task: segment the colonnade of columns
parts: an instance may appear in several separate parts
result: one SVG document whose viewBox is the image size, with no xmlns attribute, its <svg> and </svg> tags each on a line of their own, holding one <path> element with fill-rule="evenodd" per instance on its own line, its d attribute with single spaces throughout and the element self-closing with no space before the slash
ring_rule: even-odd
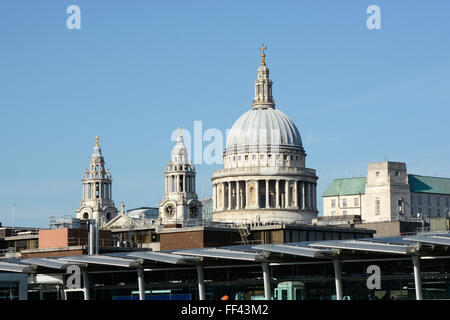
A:
<svg viewBox="0 0 450 320">
<path fill-rule="evenodd" d="M 176 174 L 166 175 L 165 178 L 165 193 L 176 192 L 182 192 L 195 193 L 195 176 L 190 174 L 180 173 L 181 174 Z"/>
<path fill-rule="evenodd" d="M 82 188 L 82 199 L 84 200 L 100 198 L 102 199 L 111 200 L 112 198 L 112 184 L 108 182 L 86 182 L 88 183 L 83 183 Z"/>
<path fill-rule="evenodd" d="M 213 207 L 214 211 L 234 210 L 262 208 L 275 208 L 296 209 L 310 211 L 317 211 L 316 188 L 316 182 L 287 179 L 265 179 L 263 180 L 239 180 L 213 183 Z"/>
</svg>

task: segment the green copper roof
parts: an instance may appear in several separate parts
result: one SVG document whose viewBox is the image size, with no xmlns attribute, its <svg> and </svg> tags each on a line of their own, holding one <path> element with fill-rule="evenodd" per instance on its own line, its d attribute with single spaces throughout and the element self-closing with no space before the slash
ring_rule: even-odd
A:
<svg viewBox="0 0 450 320">
<path fill-rule="evenodd" d="M 357 178 L 353 178 L 335 179 L 323 194 L 323 197 L 332 196 L 345 195 L 349 195 L 364 194 L 365 192 L 366 177 L 359 177 Z"/>
<path fill-rule="evenodd" d="M 417 192 L 439 194 L 450 194 L 450 178 L 433 177 L 414 175 L 409 174 L 408 179 L 409 183 L 411 192 Z"/>
</svg>

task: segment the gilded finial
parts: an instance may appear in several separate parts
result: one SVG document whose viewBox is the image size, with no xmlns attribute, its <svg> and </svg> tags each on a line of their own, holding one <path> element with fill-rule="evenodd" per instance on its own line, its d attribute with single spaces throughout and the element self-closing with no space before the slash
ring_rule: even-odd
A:
<svg viewBox="0 0 450 320">
<path fill-rule="evenodd" d="M 96 136 L 96 146 L 99 146 L 99 136 Z"/>
<path fill-rule="evenodd" d="M 181 137 L 181 126 L 178 127 L 179 131 L 179 137 Z"/>
<path fill-rule="evenodd" d="M 261 58 L 261 65 L 266 65 L 265 62 L 265 53 L 264 51 L 268 48 L 264 46 L 264 45 L 263 43 L 260 49 L 262 51 Z"/>
</svg>

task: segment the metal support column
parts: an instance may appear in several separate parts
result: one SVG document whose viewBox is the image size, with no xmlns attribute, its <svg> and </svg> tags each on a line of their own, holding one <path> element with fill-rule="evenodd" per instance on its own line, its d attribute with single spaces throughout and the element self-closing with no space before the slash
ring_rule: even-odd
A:
<svg viewBox="0 0 450 320">
<path fill-rule="evenodd" d="M 82 273 L 83 282 L 83 286 L 84 300 L 90 300 L 89 283 L 88 274 L 86 270 L 83 270 Z"/>
<path fill-rule="evenodd" d="M 341 268 L 340 261 L 337 259 L 333 259 L 333 262 L 335 274 L 335 278 L 336 292 L 337 300 L 343 300 L 342 280 L 341 272 Z"/>
<path fill-rule="evenodd" d="M 140 300 L 145 300 L 145 286 L 144 273 L 142 268 L 138 268 L 137 271 L 138 281 L 139 299 Z"/>
<path fill-rule="evenodd" d="M 263 273 L 264 285 L 264 290 L 265 300 L 271 300 L 271 292 L 270 281 L 269 264 L 265 262 L 263 263 L 262 264 Z"/>
<path fill-rule="evenodd" d="M 206 300 L 205 295 L 205 291 L 204 276 L 203 269 L 201 265 L 197 265 L 196 268 L 198 276 L 198 284 L 199 296 L 199 300 Z"/>
<path fill-rule="evenodd" d="M 412 261 L 414 269 L 415 290 L 416 294 L 416 300 L 423 300 L 422 289 L 421 276 L 420 265 L 420 261 L 419 256 L 412 256 Z"/>
<path fill-rule="evenodd" d="M 95 225 L 95 220 L 91 219 L 89 221 L 89 241 L 88 243 L 89 255 L 93 255 L 95 252 L 94 248 L 95 240 L 95 228 L 94 223 Z"/>
</svg>

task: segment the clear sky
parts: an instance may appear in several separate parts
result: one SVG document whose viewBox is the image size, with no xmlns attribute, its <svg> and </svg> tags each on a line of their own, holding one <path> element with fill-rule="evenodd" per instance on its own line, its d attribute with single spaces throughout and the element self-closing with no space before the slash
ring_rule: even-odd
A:
<svg viewBox="0 0 450 320">
<path fill-rule="evenodd" d="M 301 133 L 307 155 L 307 166 L 316 169 L 318 176 L 318 202 L 321 210 L 321 194 L 334 178 L 365 176 L 368 162 L 389 160 L 406 162 L 409 173 L 450 177 L 450 77 L 450 1 L 437 1 L 367 1 L 363 0 L 319 1 L 193 1 L 1 0 L 0 8 L 0 223 L 11 225 L 12 202 L 16 203 L 16 225 L 46 227 L 48 215 L 74 214 L 81 201 L 81 176 L 88 164 L 98 134 L 107 166 L 113 175 L 113 197 L 117 206 L 124 200 L 127 209 L 143 206 L 157 206 L 164 190 L 163 171 L 174 143 L 170 133 L 180 125 L 193 133 L 194 121 L 202 121 L 203 130 L 214 128 L 225 132 L 251 105 L 261 43 L 267 45 L 266 60 L 272 76 L 275 105 L 293 120 Z M 210 176 L 222 165 L 197 165 L 197 188 L 199 196 L 211 194 Z M 74 4 L 81 8 L 81 30 L 70 30 L 66 27 L 67 7 Z M 373 4 L 381 8 L 381 30 L 369 30 L 366 25 L 368 6 Z"/>
</svg>

